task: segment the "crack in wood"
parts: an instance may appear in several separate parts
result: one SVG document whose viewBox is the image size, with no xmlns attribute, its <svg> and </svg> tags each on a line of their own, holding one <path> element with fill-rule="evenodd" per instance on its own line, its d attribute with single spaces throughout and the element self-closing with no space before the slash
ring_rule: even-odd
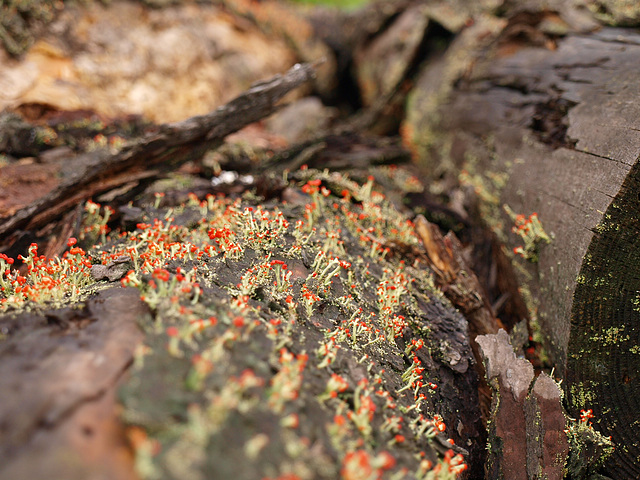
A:
<svg viewBox="0 0 640 480">
<path fill-rule="evenodd" d="M 592 156 L 598 158 L 599 158 L 616 163 L 630 167 L 633 165 L 633 164 L 622 161 L 605 155 L 601 155 L 587 150 L 577 149 L 579 148 L 574 148 L 575 151 Z"/>
</svg>

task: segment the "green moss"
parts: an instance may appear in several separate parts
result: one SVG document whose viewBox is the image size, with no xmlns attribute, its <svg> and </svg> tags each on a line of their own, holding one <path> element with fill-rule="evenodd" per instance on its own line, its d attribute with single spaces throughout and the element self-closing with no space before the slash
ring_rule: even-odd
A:
<svg viewBox="0 0 640 480">
<path fill-rule="evenodd" d="M 571 386 L 570 388 L 570 392 L 573 403 L 574 408 L 577 410 L 585 410 L 591 405 L 592 405 L 595 398 L 595 395 L 589 387 L 583 383 L 579 383 Z"/>
</svg>

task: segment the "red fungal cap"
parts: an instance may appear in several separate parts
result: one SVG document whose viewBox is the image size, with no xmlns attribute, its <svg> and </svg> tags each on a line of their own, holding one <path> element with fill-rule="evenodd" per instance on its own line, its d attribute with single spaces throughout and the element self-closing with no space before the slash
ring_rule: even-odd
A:
<svg viewBox="0 0 640 480">
<path fill-rule="evenodd" d="M 394 467 L 396 463 L 396 460 L 389 452 L 383 451 L 378 456 L 379 459 L 381 459 L 382 463 L 380 466 L 383 470 L 387 470 Z M 404 442 L 404 437 L 403 440 Z"/>
</svg>

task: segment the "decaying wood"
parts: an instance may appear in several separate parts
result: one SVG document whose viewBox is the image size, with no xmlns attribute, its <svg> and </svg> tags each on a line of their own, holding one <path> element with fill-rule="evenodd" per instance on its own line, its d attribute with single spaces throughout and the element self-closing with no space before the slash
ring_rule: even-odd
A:
<svg viewBox="0 0 640 480">
<path fill-rule="evenodd" d="M 478 279 L 463 257 L 462 252 L 463 248 L 456 236 L 451 231 L 444 237 L 436 225 L 427 221 L 424 216 L 420 215 L 415 220 L 416 230 L 424 245 L 431 267 L 435 274 L 436 283 L 453 305 L 462 312 L 469 323 L 469 341 L 472 348 L 480 381 L 479 386 L 479 397 L 483 419 L 487 422 L 491 398 L 491 394 L 485 379 L 485 372 L 479 348 L 476 339 L 478 335 L 495 334 L 502 325 L 495 315 L 484 291 Z"/>
<path fill-rule="evenodd" d="M 640 106 L 631 100 L 640 95 L 637 67 L 640 56 L 640 35 L 630 30 L 606 29 L 589 34 L 597 25 L 588 13 L 562 1 L 553 9 L 532 3 L 522 8 L 505 5 L 503 16 L 486 15 L 490 2 L 430 2 L 382 1 L 363 11 L 356 27 L 334 37 L 336 22 L 345 27 L 358 16 L 318 14 L 312 20 L 324 41 L 335 50 L 340 78 L 353 69 L 365 108 L 350 125 L 380 132 L 394 131 L 408 108 L 401 132 L 415 154 L 435 173 L 466 170 L 477 182 L 469 186 L 489 200 L 489 217 L 484 218 L 512 248 L 520 244 L 501 205 L 526 215 L 536 211 L 553 242 L 541 248 L 538 263 L 522 264 L 520 282 L 528 288 L 551 362 L 564 379 L 573 416 L 582 408 L 594 408 L 597 428 L 619 445 L 604 471 L 614 479 L 636 479 L 640 474 L 640 436 L 636 427 L 640 413 L 640 332 L 640 226 L 638 220 L 640 209 Z M 434 226 L 419 218 L 417 224 L 439 287 L 470 322 L 469 338 L 488 333 L 479 341 L 487 361 L 487 375 L 495 389 L 490 437 L 492 451 L 486 478 L 562 478 L 562 463 L 568 454 L 559 389 L 544 373 L 534 380 L 532 364 L 516 357 L 501 326 L 477 278 L 471 273 L 455 236 L 442 237 Z M 0 223 L 0 236 L 9 246 L 23 230 L 45 230 L 59 216 L 73 217 L 72 209 L 83 200 L 123 185 L 135 186 L 219 145 L 226 135 L 273 112 L 282 95 L 314 77 L 314 67 L 302 64 L 283 76 L 258 85 L 214 113 L 160 128 L 114 154 L 104 150 L 76 158 L 77 174 L 50 194 Z M 406 158 L 406 151 L 393 142 L 345 142 L 341 135 L 324 135 L 274 157 L 264 168 L 294 169 L 305 163 L 319 167 L 333 161 L 332 168 L 359 167 Z M 444 381 L 440 396 L 452 416 L 466 407 L 459 392 L 475 391 L 475 377 L 468 372 L 470 361 L 463 319 L 439 305 L 432 305 L 434 338 L 454 346 L 433 365 Z M 482 438 L 475 409 L 464 416 L 464 438 Z M 36 476 L 19 458 L 7 466 L 13 478 Z M 326 51 L 321 43 L 299 37 L 299 52 Z M 333 65 L 318 87 L 324 96 L 332 96 Z M 28 426 L 11 445 L 19 449 L 33 425 Z M 474 447 L 470 461 L 477 469 L 483 453 Z M 627 21 L 617 6 L 610 13 L 618 21 Z M 228 0 L 241 8 L 251 8 L 250 1 Z M 280 183 L 264 187 L 281 195 L 283 187 Z M 51 244 L 63 246 L 66 235 L 57 235 Z M 101 397 L 109 409 L 113 404 L 108 392 Z M 17 420 L 7 413 L 0 426 Z M 0 450 L 0 459 L 14 452 Z M 502 183 L 494 179 L 507 171 Z M 80 414 L 76 408 L 70 422 Z"/>
<path fill-rule="evenodd" d="M 494 393 L 489 434 L 489 456 L 486 466 L 486 479 L 535 480 L 541 478 L 552 480 L 560 480 L 564 478 L 564 465 L 569 449 L 566 433 L 566 421 L 561 403 L 561 391 L 557 384 L 547 375 L 543 373 L 534 380 L 533 366 L 525 359 L 516 357 L 507 333 L 502 329 L 496 334 L 484 335 L 476 338 L 484 358 L 487 376 Z"/>
<path fill-rule="evenodd" d="M 239 17 L 243 16 L 256 23 L 256 27 L 269 34 L 285 39 L 294 49 L 300 61 L 312 63 L 320 59 L 325 60 L 317 69 L 313 80 L 317 91 L 326 97 L 334 94 L 337 86 L 336 62 L 332 51 L 322 38 L 314 34 L 312 24 L 290 5 L 285 5 L 277 0 L 264 0 L 257 3 L 250 0 L 224 0 L 220 2 Z"/>
<path fill-rule="evenodd" d="M 160 126 L 157 131 L 125 146 L 118 153 L 112 153 L 108 150 L 101 150 L 77 157 L 73 161 L 77 166 L 76 172 L 49 194 L 17 212 L 0 224 L 0 237 L 9 238 L 19 229 L 37 229 L 50 222 L 82 201 L 121 185 L 157 175 L 161 171 L 170 170 L 190 159 L 197 159 L 208 150 L 220 145 L 227 135 L 276 111 L 278 101 L 293 89 L 312 79 L 315 71 L 315 66 L 310 64 L 298 64 L 283 75 L 255 85 L 239 97 L 209 114 L 190 118 L 182 122 Z"/>
<path fill-rule="evenodd" d="M 272 158 L 265 160 L 262 164 L 257 166 L 255 170 L 262 173 L 273 171 L 283 172 L 285 170 L 294 171 L 304 164 L 311 168 L 329 168 L 334 171 L 348 170 L 352 171 L 367 170 L 373 166 L 394 164 L 396 165 L 410 162 L 410 153 L 401 143 L 399 138 L 370 135 L 339 127 L 327 133 L 321 133 L 316 137 L 310 140 L 302 142 L 275 154 Z"/>
<path fill-rule="evenodd" d="M 503 36 L 497 35 L 489 47 L 468 50 L 467 57 L 476 57 L 446 90 L 431 65 L 426 67 L 417 82 L 405 129 L 429 152 L 430 170 L 435 170 L 446 164 L 467 172 L 471 187 L 485 198 L 485 221 L 493 225 L 510 250 L 522 244 L 522 239 L 511 232 L 514 222 L 503 210 L 505 203 L 513 212 L 527 216 L 535 212 L 553 241 L 541 247 L 537 264 L 516 258 L 522 267 L 519 282 L 527 288 L 552 365 L 563 378 L 573 417 L 582 409 L 594 408 L 596 429 L 626 444 L 607 461 L 606 474 L 619 479 L 638 478 L 640 436 L 637 430 L 626 428 L 640 419 L 640 394 L 637 373 L 640 369 L 640 356 L 634 354 L 640 329 L 640 313 L 635 305 L 640 265 L 636 256 L 638 232 L 637 164 L 640 153 L 640 107 L 629 99 L 637 97 L 640 91 L 636 65 L 640 56 L 640 37 L 636 31 L 606 28 L 588 35 L 567 27 L 561 37 L 545 32 L 542 26 L 546 13 L 512 20 Z M 530 32 L 524 38 L 511 35 L 520 21 Z M 449 69 L 459 51 L 453 45 L 445 60 Z M 534 31 L 546 38 L 543 43 L 534 39 Z"/>
<path fill-rule="evenodd" d="M 443 237 L 437 226 L 427 221 L 421 214 L 416 220 L 416 230 L 424 244 L 436 275 L 436 281 L 438 285 L 453 304 L 463 312 L 470 323 L 472 330 L 469 335 L 472 339 L 477 335 L 496 333 L 501 326 L 500 321 L 496 318 L 488 301 L 483 293 L 483 288 L 463 257 L 462 246 L 456 236 L 451 232 Z"/>
<path fill-rule="evenodd" d="M 0 326 L 8 336 L 0 345 L 0 357 L 4 373 L 0 377 L 1 402 L 0 413 L 0 478 L 25 480 L 43 476 L 51 478 L 112 478 L 133 479 L 132 460 L 117 419 L 115 391 L 119 380 L 132 361 L 135 348 L 143 336 L 136 323 L 149 314 L 146 305 L 141 301 L 137 290 L 116 288 L 101 292 L 82 309 L 68 309 L 0 318 Z"/>
<path fill-rule="evenodd" d="M 547 373 L 541 373 L 535 380 L 526 399 L 525 408 L 525 416 L 527 423 L 527 437 L 526 441 L 527 451 L 527 473 L 530 479 L 547 478 L 548 480 L 565 478 L 565 462 L 569 452 L 569 444 L 566 432 L 567 422 L 562 404 L 562 392 L 557 383 Z"/>
<path fill-rule="evenodd" d="M 229 13 L 221 1 L 203 2 L 153 0 L 75 3 L 71 2 L 57 3 L 51 0 L 24 0 L 18 7 L 3 1 L 0 19 L 0 56 L 0 79 L 3 94 L 0 100 L 0 110 L 9 109 L 23 113 L 40 109 L 51 112 L 90 110 L 109 119 L 135 113 L 157 124 L 173 122 L 206 113 L 238 96 L 253 83 L 287 70 L 294 63 L 309 58 L 311 63 L 326 55 L 321 52 L 304 57 L 295 53 L 287 41 L 275 32 L 264 33 L 245 19 Z M 2 51 L 1 42 L 12 29 L 22 29 L 32 23 L 21 20 L 45 12 L 51 24 L 44 29 L 28 31 L 30 48 L 17 58 L 10 58 Z"/>
</svg>

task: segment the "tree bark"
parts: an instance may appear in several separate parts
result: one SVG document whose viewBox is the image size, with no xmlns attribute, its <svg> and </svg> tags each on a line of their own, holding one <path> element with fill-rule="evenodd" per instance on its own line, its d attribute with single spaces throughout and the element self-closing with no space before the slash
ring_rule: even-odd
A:
<svg viewBox="0 0 640 480">
<path fill-rule="evenodd" d="M 535 211 L 552 242 L 538 242 L 539 255 L 526 262 L 519 258 L 521 284 L 528 288 L 537 308 L 537 317 L 551 363 L 563 378 L 571 413 L 577 416 L 580 409 L 594 408 L 597 428 L 619 445 L 604 471 L 614 479 L 638 478 L 640 434 L 629 426 L 640 420 L 639 387 L 640 356 L 636 353 L 640 329 L 640 316 L 637 306 L 639 261 L 637 243 L 640 233 L 637 216 L 640 206 L 638 192 L 638 160 L 640 153 L 640 109 L 634 100 L 640 93 L 637 64 L 640 57 L 640 37 L 635 31 L 607 28 L 590 34 L 570 33 L 560 38 L 543 32 L 540 20 L 520 20 L 521 32 L 528 26 L 526 37 L 512 35 L 518 22 L 514 18 L 490 46 L 477 51 L 446 97 L 434 99 L 433 91 L 443 92 L 443 82 L 434 73 L 451 67 L 457 48 L 455 41 L 441 65 L 427 66 L 418 79 L 411 100 L 405 127 L 417 148 L 429 153 L 428 166 L 435 171 L 448 162 L 484 199 L 484 219 L 511 249 L 522 245 L 522 239 L 513 233 L 514 219 L 505 213 L 504 204 L 517 214 L 531 215 Z M 498 182 L 496 174 L 506 173 Z"/>
</svg>

